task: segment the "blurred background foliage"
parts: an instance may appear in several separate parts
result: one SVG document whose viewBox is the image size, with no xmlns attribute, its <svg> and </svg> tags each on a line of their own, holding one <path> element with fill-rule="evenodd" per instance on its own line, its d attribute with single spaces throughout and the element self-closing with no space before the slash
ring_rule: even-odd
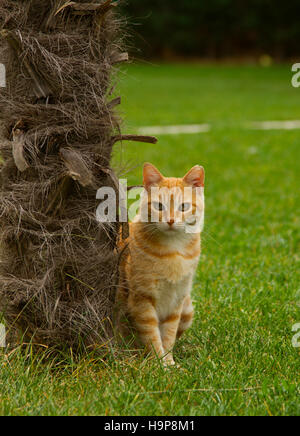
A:
<svg viewBox="0 0 300 436">
<path fill-rule="evenodd" d="M 131 46 L 138 47 L 139 51 L 134 53 L 138 57 L 152 57 L 169 59 L 182 56 L 187 57 L 215 59 L 242 57 L 255 57 L 267 54 L 279 61 L 284 59 L 296 57 L 300 52 L 300 0 L 294 0 L 284 1 L 280 0 L 126 0 L 124 7 L 124 12 L 129 19 L 130 32 L 134 40 Z"/>
</svg>

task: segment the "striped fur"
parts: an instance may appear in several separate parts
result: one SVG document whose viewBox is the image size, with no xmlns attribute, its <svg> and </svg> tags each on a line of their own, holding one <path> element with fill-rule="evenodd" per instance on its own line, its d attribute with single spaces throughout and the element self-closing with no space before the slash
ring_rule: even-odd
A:
<svg viewBox="0 0 300 436">
<path fill-rule="evenodd" d="M 121 265 L 121 280 L 117 298 L 119 305 L 118 325 L 122 334 L 127 335 L 129 330 L 133 328 L 136 332 L 138 337 L 147 350 L 162 358 L 165 364 L 174 364 L 172 352 L 176 338 L 180 337 L 192 324 L 193 316 L 193 307 L 190 294 L 194 275 L 197 267 L 200 255 L 200 234 L 203 228 L 204 216 L 204 169 L 198 166 L 192 168 L 183 179 L 164 178 L 159 171 L 151 164 L 144 164 L 144 194 L 142 198 L 139 212 L 134 221 L 130 226 L 130 237 L 124 242 L 128 243 L 127 255 L 123 259 Z M 197 225 L 197 232 L 186 232 L 196 219 Z M 153 187 L 160 189 L 164 188 L 163 193 L 153 193 Z M 187 187 L 191 188 L 187 195 L 183 189 Z M 183 203 L 188 210 L 181 211 Z M 163 206 L 157 206 L 157 202 L 161 202 Z M 124 322 L 124 318 L 129 320 L 129 324 Z M 165 210 L 156 210 L 161 207 Z"/>
</svg>

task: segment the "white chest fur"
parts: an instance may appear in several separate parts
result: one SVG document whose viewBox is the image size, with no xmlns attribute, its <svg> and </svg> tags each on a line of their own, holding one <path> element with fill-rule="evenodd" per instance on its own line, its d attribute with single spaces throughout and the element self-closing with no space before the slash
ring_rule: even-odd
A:
<svg viewBox="0 0 300 436">
<path fill-rule="evenodd" d="M 156 309 L 159 319 L 162 320 L 166 318 L 173 313 L 182 304 L 185 297 L 190 294 L 192 287 L 193 274 L 190 274 L 175 283 L 162 279 L 157 281 L 156 296 Z"/>
</svg>

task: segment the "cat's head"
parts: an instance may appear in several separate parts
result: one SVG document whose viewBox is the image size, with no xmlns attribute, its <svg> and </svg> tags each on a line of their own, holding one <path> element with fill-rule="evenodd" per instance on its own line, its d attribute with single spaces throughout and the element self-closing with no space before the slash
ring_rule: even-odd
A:
<svg viewBox="0 0 300 436">
<path fill-rule="evenodd" d="M 170 236 L 175 236 L 179 233 L 184 234 L 199 233 L 202 231 L 204 222 L 204 183 L 205 175 L 203 167 L 198 165 L 194 166 L 183 178 L 174 178 L 164 177 L 158 169 L 153 165 L 149 163 L 144 163 L 143 174 L 144 194 L 142 198 L 140 209 L 140 216 L 142 221 L 150 223 L 153 230 L 158 231 Z"/>
</svg>

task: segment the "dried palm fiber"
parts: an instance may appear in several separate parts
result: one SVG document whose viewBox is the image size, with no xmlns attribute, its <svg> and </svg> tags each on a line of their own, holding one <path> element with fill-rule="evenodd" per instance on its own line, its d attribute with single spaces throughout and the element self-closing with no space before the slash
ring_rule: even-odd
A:
<svg viewBox="0 0 300 436">
<path fill-rule="evenodd" d="M 116 141 L 124 139 L 153 142 L 153 138 L 121 135 L 115 108 L 121 99 L 110 96 L 114 87 L 114 72 L 118 63 L 127 60 L 127 54 L 122 52 L 122 22 L 116 14 L 116 4 L 111 0 L 102 1 L 30 0 L 0 0 L 0 62 L 5 64 L 7 71 L 7 87 L 0 90 L 0 151 L 4 163 L 1 167 L 0 204 L 0 308 L 10 329 L 17 328 L 24 337 L 48 345 L 69 345 L 74 347 L 83 341 L 86 345 L 110 343 L 112 339 L 111 317 L 118 276 L 119 253 L 116 248 L 119 231 L 119 223 L 101 224 L 96 220 L 96 190 L 102 186 L 111 186 L 118 192 L 116 177 L 110 167 L 112 148 Z"/>
</svg>

